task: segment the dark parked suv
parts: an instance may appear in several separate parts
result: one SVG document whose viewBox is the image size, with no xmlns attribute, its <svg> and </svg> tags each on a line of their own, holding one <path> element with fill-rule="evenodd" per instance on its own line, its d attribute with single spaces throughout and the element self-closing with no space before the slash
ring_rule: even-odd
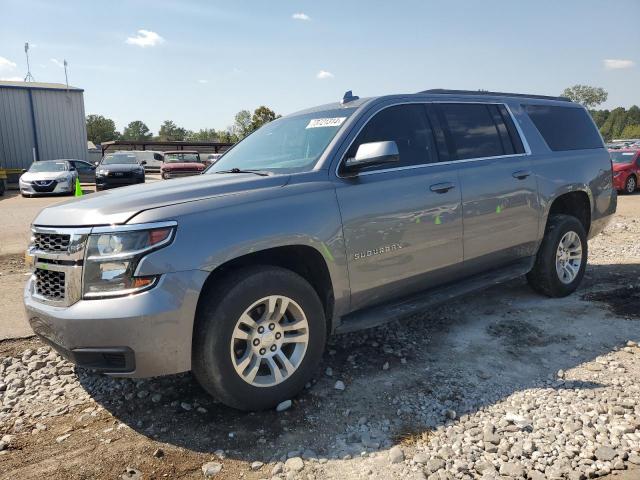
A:
<svg viewBox="0 0 640 480">
<path fill-rule="evenodd" d="M 96 190 L 102 190 L 115 187 L 145 183 L 145 173 L 144 166 L 146 163 L 144 160 L 139 162 L 137 157 L 134 153 L 116 152 L 116 153 L 105 155 L 95 170 L 95 174 Z"/>
<path fill-rule="evenodd" d="M 571 294 L 581 282 L 587 261 L 587 241 L 601 231 L 617 209 L 610 157 L 586 109 L 563 98 L 483 92 L 432 90 L 416 94 L 360 99 L 348 93 L 342 102 L 316 107 L 272 121 L 236 145 L 202 175 L 128 188 L 126 196 L 113 191 L 44 209 L 33 222 L 33 243 L 29 250 L 36 266 L 23 296 L 33 330 L 78 365 L 101 369 L 111 375 L 142 377 L 192 370 L 203 387 L 226 404 L 242 409 L 270 408 L 300 391 L 319 364 L 328 334 L 373 326 L 524 274 L 535 291 L 554 298 Z"/>
</svg>

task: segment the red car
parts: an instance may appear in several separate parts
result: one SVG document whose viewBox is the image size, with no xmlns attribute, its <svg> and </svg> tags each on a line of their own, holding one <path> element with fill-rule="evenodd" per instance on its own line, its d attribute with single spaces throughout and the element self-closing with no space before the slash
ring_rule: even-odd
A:
<svg viewBox="0 0 640 480">
<path fill-rule="evenodd" d="M 627 194 L 631 194 L 638 188 L 638 184 L 640 177 L 640 150 L 636 149 L 621 149 L 617 150 L 609 150 L 613 165 L 613 182 L 614 186 L 617 190 Z"/>
<path fill-rule="evenodd" d="M 181 151 L 170 151 L 164 152 L 164 159 L 161 168 L 161 175 L 163 179 L 169 179 L 179 177 L 197 175 L 201 174 L 206 167 L 206 165 L 201 161 L 199 153 L 195 151 L 179 150 Z"/>
</svg>

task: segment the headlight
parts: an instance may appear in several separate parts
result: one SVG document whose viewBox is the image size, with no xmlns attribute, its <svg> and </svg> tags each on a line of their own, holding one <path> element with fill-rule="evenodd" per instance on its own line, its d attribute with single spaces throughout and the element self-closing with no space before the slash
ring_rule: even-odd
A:
<svg viewBox="0 0 640 480">
<path fill-rule="evenodd" d="M 147 225 L 141 228 L 137 226 L 125 227 L 119 231 L 115 228 L 95 229 L 88 239 L 83 284 L 83 297 L 87 299 L 127 295 L 140 292 L 153 287 L 158 281 L 159 276 L 136 276 L 136 271 L 139 261 L 150 252 L 164 247 L 172 241 L 176 227 L 174 222 L 166 222 L 161 224 Z"/>
<path fill-rule="evenodd" d="M 109 174 L 109 170 L 103 169 L 101 169 L 96 171 L 96 175 L 100 176 L 107 175 Z"/>
</svg>

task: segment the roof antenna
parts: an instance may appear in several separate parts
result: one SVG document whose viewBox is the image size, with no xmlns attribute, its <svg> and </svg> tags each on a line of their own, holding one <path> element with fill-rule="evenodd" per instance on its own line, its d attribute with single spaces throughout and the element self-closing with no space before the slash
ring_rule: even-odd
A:
<svg viewBox="0 0 640 480">
<path fill-rule="evenodd" d="M 35 80 L 30 71 L 29 56 L 29 44 L 30 43 L 26 42 L 24 48 L 25 53 L 26 57 L 27 67 L 27 73 L 24 79 L 25 82 L 34 82 Z"/>
<path fill-rule="evenodd" d="M 341 104 L 343 105 L 345 104 L 359 99 L 359 97 L 358 96 L 354 96 L 351 90 L 350 90 L 346 92 L 345 93 L 342 99 Z"/>
</svg>

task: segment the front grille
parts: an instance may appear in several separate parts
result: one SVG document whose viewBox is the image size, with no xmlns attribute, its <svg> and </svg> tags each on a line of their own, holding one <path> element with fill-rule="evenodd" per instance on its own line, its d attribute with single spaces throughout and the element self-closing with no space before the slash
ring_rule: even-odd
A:
<svg viewBox="0 0 640 480">
<path fill-rule="evenodd" d="M 35 273 L 36 280 L 35 285 L 36 293 L 48 300 L 55 301 L 61 301 L 65 299 L 65 272 L 46 270 L 40 268 L 36 268 Z"/>
<path fill-rule="evenodd" d="M 201 174 L 201 171 L 197 170 L 191 170 L 193 171 L 186 170 L 183 170 L 179 171 L 175 171 L 167 172 L 169 177 L 173 178 L 178 177 L 188 176 L 192 176 Z"/>
<path fill-rule="evenodd" d="M 69 234 L 47 233 L 34 233 L 34 245 L 37 250 L 48 252 L 67 252 L 69 245 L 71 236 Z"/>
<path fill-rule="evenodd" d="M 34 181 L 30 184 L 35 191 L 41 193 L 50 193 L 54 191 L 58 182 L 54 180 L 48 180 L 46 181 Z"/>
</svg>

